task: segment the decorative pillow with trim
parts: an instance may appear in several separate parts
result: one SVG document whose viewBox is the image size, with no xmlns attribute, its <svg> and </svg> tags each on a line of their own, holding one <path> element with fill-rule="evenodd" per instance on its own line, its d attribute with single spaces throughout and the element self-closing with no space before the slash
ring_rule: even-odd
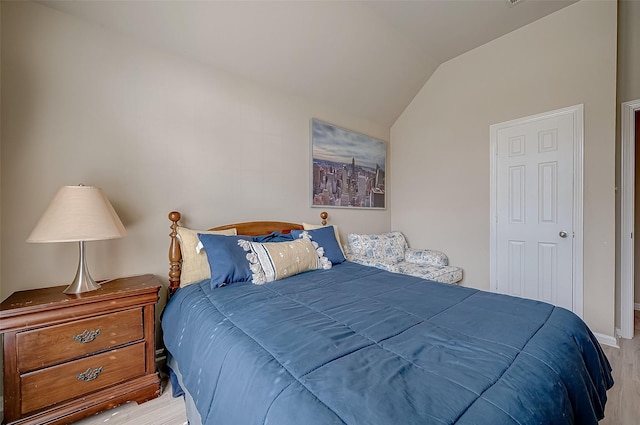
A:
<svg viewBox="0 0 640 425">
<path fill-rule="evenodd" d="M 199 234 L 199 238 L 203 245 L 206 252 L 211 274 L 210 281 L 213 288 L 227 284 L 236 282 L 249 281 L 252 279 L 252 273 L 247 260 L 247 255 L 243 248 L 239 247 L 239 241 L 251 241 L 251 236 L 227 236 L 212 234 Z"/>
<path fill-rule="evenodd" d="M 181 249 L 182 259 L 180 282 L 181 287 L 207 279 L 210 279 L 210 270 L 207 255 L 204 251 L 196 248 L 201 243 L 198 238 L 198 234 L 237 235 L 235 228 L 217 231 L 200 231 L 178 226 L 176 230 Z"/>
<path fill-rule="evenodd" d="M 304 272 L 319 269 L 330 269 L 332 265 L 328 258 L 323 255 L 324 251 L 316 242 L 312 242 L 308 237 L 288 242 L 274 242 L 262 243 L 239 240 L 238 244 L 247 252 L 246 257 L 249 261 L 249 266 L 252 273 L 251 281 L 255 284 L 262 284 L 278 280 Z"/>
<path fill-rule="evenodd" d="M 357 257 L 379 260 L 391 263 L 396 263 L 404 260 L 405 252 L 408 247 L 405 237 L 401 232 L 396 231 L 382 234 L 348 234 L 348 245 L 350 253 Z"/>
<path fill-rule="evenodd" d="M 329 226 L 325 227 L 321 227 L 314 230 L 292 230 L 291 235 L 296 239 L 305 237 L 305 235 L 324 249 L 324 255 L 330 260 L 333 265 L 344 262 L 346 258 L 336 238 L 334 229 L 330 228 L 333 226 Z"/>
<path fill-rule="evenodd" d="M 347 257 L 346 256 L 346 254 L 345 250 L 342 245 L 338 228 L 336 225 L 329 225 L 325 226 L 321 225 L 305 223 L 302 223 L 303 229 L 306 230 L 315 230 L 320 228 L 329 227 L 333 227 L 334 233 L 335 233 L 335 237 L 339 247 L 342 252 L 343 256 Z"/>
</svg>

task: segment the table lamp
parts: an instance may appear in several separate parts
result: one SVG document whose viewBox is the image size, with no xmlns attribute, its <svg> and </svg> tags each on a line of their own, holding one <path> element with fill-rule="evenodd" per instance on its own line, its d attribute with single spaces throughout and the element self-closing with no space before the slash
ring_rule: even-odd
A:
<svg viewBox="0 0 640 425">
<path fill-rule="evenodd" d="M 79 242 L 79 264 L 74 280 L 63 292 L 67 294 L 75 294 L 99 289 L 100 285 L 93 280 L 86 265 L 84 250 L 86 241 L 104 240 L 119 238 L 126 235 L 126 230 L 109 201 L 101 189 L 93 186 L 77 185 L 79 186 L 64 186 L 57 193 L 40 219 L 28 238 L 27 242 L 37 243 L 60 242 Z"/>
</svg>

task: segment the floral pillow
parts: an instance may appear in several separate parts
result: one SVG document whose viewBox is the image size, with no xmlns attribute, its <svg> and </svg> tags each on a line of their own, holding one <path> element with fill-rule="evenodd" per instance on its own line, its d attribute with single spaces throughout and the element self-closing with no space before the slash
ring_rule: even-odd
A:
<svg viewBox="0 0 640 425">
<path fill-rule="evenodd" d="M 405 237 L 402 233 L 397 231 L 383 234 L 348 234 L 348 247 L 351 254 L 356 257 L 365 258 L 392 263 L 396 263 L 404 260 L 405 251 L 408 247 Z"/>
<path fill-rule="evenodd" d="M 429 265 L 433 266 L 442 267 L 448 266 L 448 258 L 445 253 L 436 250 L 422 249 L 414 249 L 410 248 L 406 250 L 405 257 L 405 261 L 412 263 L 424 265 Z"/>
</svg>

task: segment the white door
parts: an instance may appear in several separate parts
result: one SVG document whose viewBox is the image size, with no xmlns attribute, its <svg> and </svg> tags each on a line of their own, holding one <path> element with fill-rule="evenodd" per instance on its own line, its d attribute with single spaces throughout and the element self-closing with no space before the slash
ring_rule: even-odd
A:
<svg viewBox="0 0 640 425">
<path fill-rule="evenodd" d="M 497 292 L 544 301 L 575 311 L 574 246 L 575 227 L 574 218 L 575 193 L 574 182 L 574 150 L 577 139 L 576 114 L 554 112 L 491 126 L 494 158 L 495 224 L 492 228 L 495 247 L 495 278 L 491 288 Z"/>
</svg>

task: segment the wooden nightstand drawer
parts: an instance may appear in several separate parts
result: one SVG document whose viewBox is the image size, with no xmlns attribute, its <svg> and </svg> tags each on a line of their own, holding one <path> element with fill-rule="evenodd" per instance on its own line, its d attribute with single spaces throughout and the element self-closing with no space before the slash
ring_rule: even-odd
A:
<svg viewBox="0 0 640 425">
<path fill-rule="evenodd" d="M 141 307 L 60 325 L 52 326 L 19 333 L 16 335 L 18 355 L 18 368 L 21 373 L 52 365 L 131 342 L 143 339 L 143 317 Z"/>
<path fill-rule="evenodd" d="M 158 396 L 160 392 L 160 382 L 155 363 L 155 308 L 161 284 L 157 277 L 147 274 L 117 279 L 102 283 L 100 289 L 79 294 L 64 294 L 65 286 L 44 288 L 15 292 L 0 304 L 0 330 L 3 340 L 4 425 L 67 425 L 85 417 L 130 401 L 141 403 Z"/>
<path fill-rule="evenodd" d="M 26 414 L 60 402 L 78 397 L 101 389 L 145 374 L 145 342 L 136 344 L 60 365 L 51 367 L 27 374 L 21 375 L 22 414 Z"/>
</svg>

